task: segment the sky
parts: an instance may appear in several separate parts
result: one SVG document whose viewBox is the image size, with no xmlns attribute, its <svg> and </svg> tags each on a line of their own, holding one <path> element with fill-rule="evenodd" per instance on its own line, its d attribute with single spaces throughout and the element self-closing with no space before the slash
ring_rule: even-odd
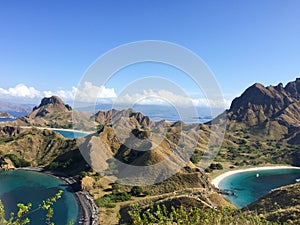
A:
<svg viewBox="0 0 300 225">
<path fill-rule="evenodd" d="M 145 40 L 160 40 L 174 43 L 190 50 L 199 56 L 203 60 L 213 73 L 228 106 L 231 100 L 241 94 L 247 87 L 257 82 L 267 85 L 275 85 L 281 82 L 286 83 L 300 77 L 300 0 L 250 0 L 242 1 L 234 0 L 212 1 L 191 0 L 187 1 L 171 0 L 162 1 L 154 0 L 108 0 L 94 1 L 48 0 L 42 1 L 0 0 L 0 99 L 17 100 L 24 102 L 38 102 L 42 96 L 58 95 L 66 101 L 71 101 L 86 71 L 95 60 L 110 50 L 127 43 Z M 97 86 L 91 83 L 84 83 L 87 91 L 96 91 L 100 97 L 107 99 L 116 99 L 126 86 L 145 75 L 161 76 L 181 86 L 190 98 L 199 104 L 207 104 L 202 99 L 205 94 L 186 76 L 182 73 L 170 70 L 164 65 L 138 65 L 134 68 L 126 68 L 103 85 Z M 144 90 L 144 95 L 154 90 Z M 160 91 L 170 96 L 169 92 Z M 180 101 L 179 96 L 172 96 Z"/>
</svg>

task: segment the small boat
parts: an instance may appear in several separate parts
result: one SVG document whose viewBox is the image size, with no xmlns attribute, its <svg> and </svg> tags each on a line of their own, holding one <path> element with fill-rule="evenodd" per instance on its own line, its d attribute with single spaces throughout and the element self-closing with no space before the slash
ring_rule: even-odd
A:
<svg viewBox="0 0 300 225">
<path fill-rule="evenodd" d="M 300 182 L 300 178 L 299 178 L 295 180 L 297 181 L 295 182 Z"/>
<path fill-rule="evenodd" d="M 257 172 L 256 177 L 259 177 L 259 174 Z"/>
</svg>

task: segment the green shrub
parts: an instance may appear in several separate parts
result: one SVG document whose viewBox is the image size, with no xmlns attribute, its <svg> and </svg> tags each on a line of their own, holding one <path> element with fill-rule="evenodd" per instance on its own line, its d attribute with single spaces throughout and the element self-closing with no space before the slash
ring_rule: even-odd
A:
<svg viewBox="0 0 300 225">
<path fill-rule="evenodd" d="M 214 164 L 215 163 L 212 163 L 209 168 L 212 170 L 223 170 L 223 168 L 222 164 L 218 163 Z"/>
<path fill-rule="evenodd" d="M 138 196 L 142 195 L 144 191 L 143 190 L 141 187 L 137 186 L 133 186 L 130 192 L 132 196 Z"/>
<path fill-rule="evenodd" d="M 217 224 L 224 225 L 238 225 L 242 224 L 255 225 L 277 225 L 277 223 L 273 223 L 260 218 L 256 215 L 249 215 L 228 207 L 224 208 L 215 209 L 205 208 L 191 208 L 187 209 L 181 206 L 177 209 L 173 205 L 169 211 L 165 205 L 155 205 L 151 203 L 149 209 L 142 210 L 137 204 L 132 206 L 131 210 L 127 212 L 131 220 L 129 224 L 134 225 L 148 225 L 155 224 L 166 225 L 170 224 L 185 225 L 213 225 Z"/>
<path fill-rule="evenodd" d="M 13 154 L 8 154 L 6 155 L 5 156 L 5 157 L 10 159 L 16 167 L 27 167 L 31 165 L 30 162 L 26 161 L 27 160 L 22 159 L 17 156 Z"/>
<path fill-rule="evenodd" d="M 200 159 L 201 161 L 202 156 L 202 152 L 198 151 L 195 151 L 193 155 L 192 155 L 190 159 L 192 163 L 196 164 L 199 163 Z"/>
<path fill-rule="evenodd" d="M 32 208 L 32 203 L 25 204 L 21 203 L 17 203 L 18 212 L 16 213 L 9 213 L 9 216 L 10 215 L 8 220 L 5 219 L 7 213 L 6 213 L 3 205 L 1 201 L 0 199 L 0 224 L 3 225 L 23 225 L 30 224 L 31 220 L 27 217 L 30 213 L 42 210 L 46 212 L 45 219 L 45 224 L 50 225 L 54 225 L 54 222 L 52 222 L 52 218 L 54 214 L 54 211 L 53 206 L 62 196 L 63 191 L 59 190 L 55 195 L 43 201 L 42 202 L 37 208 Z M 74 224 L 74 223 L 73 219 L 67 224 L 70 225 Z"/>
<path fill-rule="evenodd" d="M 107 194 L 102 197 L 96 199 L 95 201 L 98 207 L 102 207 L 111 208 L 115 207 L 115 203 L 127 201 L 131 199 L 131 194 L 130 194 L 126 192 L 115 192 L 117 193 Z"/>
</svg>

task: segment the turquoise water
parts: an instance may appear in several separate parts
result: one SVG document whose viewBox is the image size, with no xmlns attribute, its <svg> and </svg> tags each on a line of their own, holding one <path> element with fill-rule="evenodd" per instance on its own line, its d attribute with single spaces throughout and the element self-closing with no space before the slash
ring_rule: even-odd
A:
<svg viewBox="0 0 300 225">
<path fill-rule="evenodd" d="M 16 203 L 26 203 L 31 202 L 33 205 L 32 209 L 36 208 L 41 201 L 53 196 L 61 189 L 65 191 L 62 196 L 54 205 L 54 214 L 53 221 L 58 225 L 64 225 L 72 219 L 76 221 L 79 214 L 79 208 L 76 200 L 70 188 L 67 184 L 60 180 L 48 175 L 36 172 L 17 170 L 13 171 L 6 171 L 0 172 L 0 197 L 5 207 L 5 212 L 17 212 Z M 28 215 L 31 220 L 30 225 L 40 225 L 45 224 L 45 212 L 41 210 Z M 9 213 L 5 215 L 9 216 Z"/>
<path fill-rule="evenodd" d="M 219 187 L 221 190 L 225 190 L 231 193 L 234 193 L 234 196 L 229 196 L 225 195 L 224 197 L 228 199 L 235 205 L 240 208 L 241 208 L 253 202 L 261 197 L 266 194 L 273 189 L 283 186 L 291 184 L 296 183 L 296 179 L 300 178 L 300 169 L 276 169 L 274 170 L 265 170 L 246 172 L 234 174 L 224 179 L 220 182 Z M 257 178 L 257 173 L 259 175 Z"/>
<path fill-rule="evenodd" d="M 83 137 L 88 135 L 90 133 L 76 131 L 60 130 L 52 130 L 54 131 L 61 134 L 63 137 L 68 138 L 78 138 Z"/>
</svg>

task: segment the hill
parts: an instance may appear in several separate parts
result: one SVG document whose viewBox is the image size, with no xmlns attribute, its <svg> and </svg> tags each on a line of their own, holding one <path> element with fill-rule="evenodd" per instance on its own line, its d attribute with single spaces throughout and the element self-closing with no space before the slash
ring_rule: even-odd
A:
<svg viewBox="0 0 300 225">
<path fill-rule="evenodd" d="M 281 223 L 285 222 L 289 224 L 300 224 L 300 197 L 299 199 L 300 193 L 300 183 L 294 184 L 279 188 L 272 191 L 243 209 L 244 211 L 248 211 L 256 213 L 270 221 L 278 221 Z"/>
<path fill-rule="evenodd" d="M 15 164 L 16 167 L 25 165 L 28 166 L 44 166 L 49 164 L 53 160 L 60 155 L 72 150 L 76 150 L 76 142 L 73 140 L 67 140 L 57 133 L 53 132 L 49 130 L 41 130 L 33 128 L 31 129 L 23 129 L 16 127 L 9 126 L 0 127 L 0 157 L 14 159 L 15 162 L 20 161 L 24 162 L 24 165 Z"/>
<path fill-rule="evenodd" d="M 300 78 L 285 85 L 281 84 L 266 87 L 257 83 L 246 89 L 244 93 L 233 101 L 229 109 L 221 116 L 206 124 L 187 124 L 182 121 L 170 122 L 165 120 L 155 121 L 148 117 L 131 109 L 100 111 L 93 115 L 74 111 L 57 97 L 44 98 L 39 106 L 35 107 L 31 113 L 15 121 L 12 125 L 29 125 L 51 127 L 70 128 L 75 121 L 76 127 L 97 127 L 97 132 L 77 141 L 84 158 L 96 171 L 103 171 L 103 173 L 90 172 L 83 174 L 83 187 L 91 193 L 101 206 L 111 206 L 109 201 L 116 201 L 118 207 L 112 212 L 115 219 L 121 205 L 125 207 L 135 202 L 147 206 L 150 199 L 154 201 L 163 201 L 171 196 L 175 203 L 178 199 L 183 199 L 187 203 L 191 197 L 189 191 L 201 197 L 201 201 L 210 206 L 226 205 L 215 189 L 210 183 L 206 175 L 199 167 L 205 167 L 205 158 L 209 156 L 211 148 L 206 147 L 210 140 L 223 139 L 215 133 L 213 124 L 226 124 L 228 129 L 221 149 L 214 162 L 206 171 L 225 168 L 272 163 L 296 165 L 300 166 L 300 122 Z M 85 163 L 78 164 L 82 159 L 73 139 L 67 141 L 57 134 L 43 132 L 35 129 L 27 131 L 14 127 L 8 128 L 3 129 L 2 140 L 3 145 L 1 154 L 7 158 L 6 154 L 15 154 L 20 161 L 24 160 L 34 165 L 45 165 L 49 168 L 73 171 L 77 174 L 87 169 Z M 128 196 L 132 187 L 120 184 L 116 192 L 114 188 L 117 183 L 126 183 L 126 179 L 133 181 L 132 185 L 143 185 L 143 189 L 149 196 L 128 201 Z M 102 175 L 108 175 L 114 182 L 109 183 Z M 100 212 L 110 218 L 108 208 Z M 289 211 L 282 214 L 274 213 L 284 219 Z M 71 121 L 74 114 L 78 115 L 79 120 Z M 31 143 L 35 143 L 32 152 L 29 151 Z M 292 200 L 293 195 L 287 195 L 286 199 Z M 281 205 L 282 210 L 286 207 L 290 210 L 288 205 Z M 120 203 L 118 197 L 128 202 Z M 268 213 L 265 218 L 273 220 L 273 217 L 267 217 Z M 273 201 L 269 197 L 270 207 Z M 280 192 L 279 196 L 285 194 Z M 163 182 L 164 178 L 169 178 Z"/>
<path fill-rule="evenodd" d="M 300 80 L 298 77 L 295 81 L 289 82 L 285 87 L 281 83 L 276 86 L 268 86 L 266 87 L 261 84 L 257 83 L 247 88 L 241 96 L 234 99 L 229 109 L 224 113 L 227 118 L 227 130 L 224 143 L 219 155 L 216 160 L 219 161 L 228 161 L 232 163 L 232 166 L 255 165 L 269 163 L 292 164 L 290 165 L 300 166 L 300 152 L 299 148 L 300 126 L 299 120 L 300 116 Z M 216 117 L 217 122 L 225 122 Z"/>
<path fill-rule="evenodd" d="M 256 83 L 250 87 L 238 98 L 234 99 L 228 112 L 229 126 L 230 130 L 246 129 L 253 133 L 259 131 L 258 135 L 263 135 L 267 138 L 274 139 L 278 139 L 289 143 L 293 143 L 293 137 L 299 133 L 300 125 L 299 119 L 300 117 L 300 80 L 298 77 L 296 81 L 290 82 L 284 87 L 282 83 L 281 83 L 276 86 L 271 86 L 265 87 L 261 84 Z"/>
<path fill-rule="evenodd" d="M 33 108 L 32 112 L 27 115 L 23 117 L 20 117 L 12 123 L 16 126 L 37 126 L 41 127 L 64 128 L 72 128 L 74 124 L 73 116 L 74 114 L 78 118 L 78 123 L 85 124 L 80 128 L 88 130 L 94 125 L 92 120 L 90 121 L 91 114 L 89 113 L 73 111 L 71 107 L 63 102 L 60 98 L 56 96 L 46 97 L 42 99 L 40 105 Z"/>
</svg>

